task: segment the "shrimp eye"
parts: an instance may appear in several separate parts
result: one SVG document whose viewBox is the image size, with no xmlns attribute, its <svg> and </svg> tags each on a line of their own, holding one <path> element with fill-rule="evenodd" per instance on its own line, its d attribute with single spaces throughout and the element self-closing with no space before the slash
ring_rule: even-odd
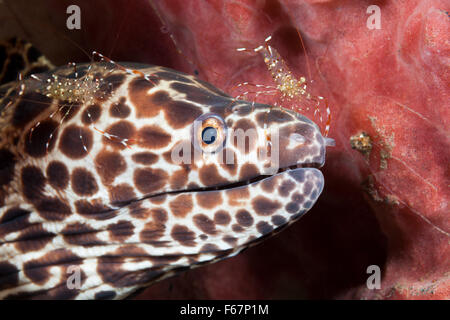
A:
<svg viewBox="0 0 450 320">
<path fill-rule="evenodd" d="M 224 120 L 219 116 L 215 114 L 208 113 L 201 116 L 194 121 L 193 134 L 193 143 L 195 148 L 200 151 L 208 153 L 214 153 L 220 151 L 223 147 L 225 143 L 226 137 L 226 126 Z"/>
</svg>

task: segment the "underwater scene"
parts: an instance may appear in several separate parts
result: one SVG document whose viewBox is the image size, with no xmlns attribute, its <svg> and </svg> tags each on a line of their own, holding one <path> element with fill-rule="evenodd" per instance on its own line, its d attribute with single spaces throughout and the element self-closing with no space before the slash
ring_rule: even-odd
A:
<svg viewBox="0 0 450 320">
<path fill-rule="evenodd" d="M 110 0 L 4 0 L 0 2 L 0 299 L 93 299 L 274 300 L 283 299 L 306 300 L 448 300 L 450 284 L 449 208 L 450 36 L 449 1 L 399 1 L 273 0 L 256 1 Z"/>
</svg>

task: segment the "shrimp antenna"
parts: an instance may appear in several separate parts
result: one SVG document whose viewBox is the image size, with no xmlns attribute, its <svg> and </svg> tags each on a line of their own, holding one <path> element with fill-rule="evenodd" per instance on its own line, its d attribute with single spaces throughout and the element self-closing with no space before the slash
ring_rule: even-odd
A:
<svg viewBox="0 0 450 320">
<path fill-rule="evenodd" d="M 296 28 L 297 33 L 301 42 L 301 44 L 305 54 L 306 63 L 307 67 L 308 77 L 310 79 L 312 79 L 311 68 L 310 69 L 309 59 L 303 39 L 299 30 L 299 29 Z"/>
</svg>

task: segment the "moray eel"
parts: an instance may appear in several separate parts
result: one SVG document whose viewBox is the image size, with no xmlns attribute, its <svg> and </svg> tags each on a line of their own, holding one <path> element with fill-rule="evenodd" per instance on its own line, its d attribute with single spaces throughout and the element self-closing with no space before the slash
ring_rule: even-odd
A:
<svg viewBox="0 0 450 320">
<path fill-rule="evenodd" d="M 135 72 L 100 62 L 95 64 L 62 67 L 1 88 L 0 153 L 0 298 L 91 299 L 121 299 L 146 286 L 184 270 L 230 257 L 293 223 L 313 206 L 324 188 L 324 177 L 318 169 L 324 164 L 326 148 L 332 140 L 323 137 L 317 125 L 298 113 L 267 105 L 236 100 L 209 84 L 189 75 L 158 66 L 129 65 Z"/>
</svg>

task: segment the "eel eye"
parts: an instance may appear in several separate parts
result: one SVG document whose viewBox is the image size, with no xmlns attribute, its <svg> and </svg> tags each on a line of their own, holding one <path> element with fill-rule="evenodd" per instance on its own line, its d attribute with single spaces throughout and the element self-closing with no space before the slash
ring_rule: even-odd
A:
<svg viewBox="0 0 450 320">
<path fill-rule="evenodd" d="M 226 137 L 226 126 L 224 120 L 218 115 L 209 113 L 201 116 L 194 121 L 193 136 L 193 140 L 194 146 L 197 150 L 208 153 L 214 153 L 220 151 L 223 147 L 225 143 Z"/>
<path fill-rule="evenodd" d="M 207 127 L 203 129 L 202 134 L 202 139 L 203 143 L 208 144 L 208 145 L 214 143 L 214 140 L 215 142 L 217 136 L 217 132 L 216 128 L 212 127 Z"/>
</svg>

